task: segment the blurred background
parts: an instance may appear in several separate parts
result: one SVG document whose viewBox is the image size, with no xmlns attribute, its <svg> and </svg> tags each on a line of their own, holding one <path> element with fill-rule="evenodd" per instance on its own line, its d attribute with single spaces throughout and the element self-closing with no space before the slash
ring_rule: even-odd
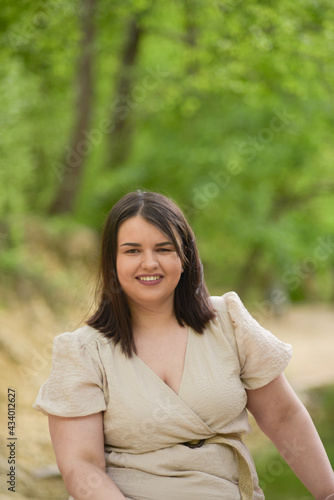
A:
<svg viewBox="0 0 334 500">
<path fill-rule="evenodd" d="M 16 499 L 67 499 L 55 466 L 45 417 L 30 409 L 40 386 L 49 374 L 53 336 L 79 327 L 92 309 L 101 225 L 113 204 L 127 192 L 138 189 L 155 190 L 177 201 L 195 231 L 209 290 L 213 296 L 235 289 L 256 319 L 294 347 L 295 354 L 286 374 L 314 417 L 329 454 L 334 461 L 334 330 L 334 168 L 334 98 L 334 6 L 330 0 L 283 1 L 199 0 L 43 0 L 38 2 L 2 0 L 0 18 L 1 153 L 0 158 L 0 339 L 3 388 L 1 392 L 1 472 L 0 499 L 12 498 L 5 477 L 8 471 L 6 443 L 8 414 L 7 387 L 16 389 L 17 477 Z M 312 498 L 286 468 L 283 461 L 255 426 L 249 442 L 255 457 L 262 486 L 268 499 L 292 500 Z"/>
</svg>

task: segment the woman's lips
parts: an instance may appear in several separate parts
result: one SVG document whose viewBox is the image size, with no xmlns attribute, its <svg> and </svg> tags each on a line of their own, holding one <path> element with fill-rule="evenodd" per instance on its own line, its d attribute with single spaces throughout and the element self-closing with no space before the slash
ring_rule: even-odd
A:
<svg viewBox="0 0 334 500">
<path fill-rule="evenodd" d="M 153 286 L 157 285 L 162 282 L 163 277 L 160 275 L 148 275 L 146 276 L 139 276 L 135 278 L 143 285 L 146 286 Z"/>
</svg>

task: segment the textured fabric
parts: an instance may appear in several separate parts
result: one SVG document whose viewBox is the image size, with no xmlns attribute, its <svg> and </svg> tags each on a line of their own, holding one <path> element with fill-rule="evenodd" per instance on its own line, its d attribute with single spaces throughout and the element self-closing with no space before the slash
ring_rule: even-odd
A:
<svg viewBox="0 0 334 500">
<path fill-rule="evenodd" d="M 231 292 L 219 297 L 212 297 L 212 302 L 218 314 L 216 319 L 210 322 L 202 336 L 189 328 L 185 363 L 179 393 L 175 393 L 135 354 L 130 360 L 122 354 L 121 349 L 88 325 L 72 333 L 65 333 L 56 337 L 53 355 L 53 367 L 48 380 L 41 388 L 34 406 L 39 411 L 60 416 L 81 416 L 104 411 L 104 429 L 107 472 L 129 500 L 237 500 L 241 498 L 238 483 L 238 461 L 232 447 L 222 444 L 205 444 L 199 448 L 191 449 L 179 443 L 187 441 L 210 438 L 218 433 L 225 435 L 246 434 L 250 431 L 246 409 L 247 395 L 245 389 L 254 389 L 266 385 L 284 370 L 291 356 L 291 346 L 282 342 L 259 325 L 249 314 L 236 294 Z M 247 458 L 252 474 L 254 487 L 253 500 L 263 500 L 252 458 L 243 442 L 239 441 L 240 452 Z"/>
<path fill-rule="evenodd" d="M 254 487 L 252 473 L 249 463 L 242 450 L 238 446 L 240 442 L 240 437 L 236 435 L 235 440 L 230 433 L 227 437 L 220 434 L 216 434 L 216 435 L 204 441 L 207 444 L 217 443 L 231 446 L 236 453 L 236 455 L 238 462 L 238 483 L 241 496 L 242 500 L 252 500 L 253 498 Z"/>
</svg>

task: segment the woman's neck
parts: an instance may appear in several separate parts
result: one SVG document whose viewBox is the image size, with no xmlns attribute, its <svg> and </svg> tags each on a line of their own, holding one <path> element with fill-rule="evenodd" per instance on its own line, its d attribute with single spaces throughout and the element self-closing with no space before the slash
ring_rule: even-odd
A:
<svg viewBox="0 0 334 500">
<path fill-rule="evenodd" d="M 162 336 L 165 332 L 170 330 L 171 326 L 176 326 L 178 323 L 174 311 L 174 307 L 169 305 L 165 307 L 161 306 L 157 309 L 144 306 L 132 305 L 131 309 L 134 335 L 150 335 L 153 331 L 155 336 L 160 333 Z"/>
</svg>

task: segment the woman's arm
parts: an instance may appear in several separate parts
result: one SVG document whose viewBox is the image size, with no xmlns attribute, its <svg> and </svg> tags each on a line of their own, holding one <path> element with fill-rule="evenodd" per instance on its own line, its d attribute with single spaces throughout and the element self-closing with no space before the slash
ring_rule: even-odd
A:
<svg viewBox="0 0 334 500">
<path fill-rule="evenodd" d="M 104 442 L 102 412 L 95 414 L 83 417 L 66 418 L 49 415 L 49 423 L 50 433 L 59 469 L 63 477 L 68 492 L 73 496 L 75 500 L 124 500 L 125 497 L 105 471 Z"/>
<path fill-rule="evenodd" d="M 270 439 L 291 468 L 315 498 L 317 500 L 323 500 L 334 492 L 334 474 L 323 445 L 308 412 L 294 392 L 283 374 L 264 387 L 253 390 L 247 390 L 248 399 L 247 408 L 254 416 L 260 428 Z"/>
</svg>

